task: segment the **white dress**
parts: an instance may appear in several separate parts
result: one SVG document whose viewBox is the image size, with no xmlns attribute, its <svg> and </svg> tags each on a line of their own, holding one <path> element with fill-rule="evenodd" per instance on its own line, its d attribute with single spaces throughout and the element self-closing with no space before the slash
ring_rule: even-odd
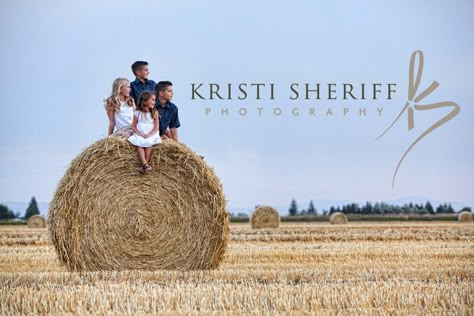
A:
<svg viewBox="0 0 474 316">
<path fill-rule="evenodd" d="M 134 115 L 137 117 L 137 129 L 142 133 L 146 134 L 152 131 L 154 127 L 154 121 L 151 116 L 150 112 L 145 112 L 135 111 Z M 134 145 L 140 147 L 150 147 L 156 144 L 161 142 L 161 140 L 158 129 L 153 135 L 147 138 L 144 138 L 134 133 L 134 134 L 127 139 Z"/>
<path fill-rule="evenodd" d="M 129 106 L 126 102 L 121 102 L 119 111 L 114 113 L 115 125 L 116 130 L 119 130 L 125 127 L 130 127 L 132 123 L 133 119 L 133 107 Z"/>
</svg>

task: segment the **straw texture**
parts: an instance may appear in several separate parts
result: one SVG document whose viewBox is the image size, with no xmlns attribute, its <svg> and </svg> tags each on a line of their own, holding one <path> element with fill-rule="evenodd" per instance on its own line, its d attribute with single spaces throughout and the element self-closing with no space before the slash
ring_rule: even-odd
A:
<svg viewBox="0 0 474 316">
<path fill-rule="evenodd" d="M 278 211 L 272 207 L 268 206 L 260 206 L 255 210 L 251 216 L 251 224 L 252 228 L 258 229 L 263 228 L 278 228 L 280 224 L 280 217 Z"/>
<path fill-rule="evenodd" d="M 219 180 L 212 169 L 197 155 L 185 145 L 172 141 L 166 141 L 153 147 L 152 165 L 154 169 L 150 173 L 141 174 L 135 169 L 140 165 L 134 146 L 121 138 L 109 137 L 93 144 L 75 158 L 59 184 L 50 206 L 48 224 L 50 238 L 60 260 L 71 271 L 122 270 L 143 269 L 200 270 L 217 268 L 223 259 L 228 241 L 229 227 L 225 196 Z"/>
</svg>

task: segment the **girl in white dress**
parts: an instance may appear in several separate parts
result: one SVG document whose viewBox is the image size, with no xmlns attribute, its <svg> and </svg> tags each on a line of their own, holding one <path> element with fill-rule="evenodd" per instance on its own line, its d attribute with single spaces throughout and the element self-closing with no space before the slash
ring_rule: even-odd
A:
<svg viewBox="0 0 474 316">
<path fill-rule="evenodd" d="M 131 88 L 130 87 L 130 82 L 124 78 L 117 78 L 113 83 L 111 96 L 105 100 L 105 106 L 109 120 L 108 135 L 111 135 L 115 131 L 115 135 L 127 138 L 132 134 L 131 126 L 133 119 L 133 113 L 135 110 L 135 105 L 133 99 L 130 95 Z"/>
<path fill-rule="evenodd" d="M 140 95 L 137 107 L 137 111 L 134 112 L 132 125 L 133 135 L 128 138 L 128 139 L 136 148 L 140 160 L 143 166 L 137 170 L 144 173 L 151 171 L 152 167 L 149 163 L 151 159 L 152 151 L 151 147 L 155 144 L 160 143 L 161 139 L 158 131 L 159 129 L 159 114 L 155 107 L 156 99 L 154 92 L 145 91 Z"/>
</svg>

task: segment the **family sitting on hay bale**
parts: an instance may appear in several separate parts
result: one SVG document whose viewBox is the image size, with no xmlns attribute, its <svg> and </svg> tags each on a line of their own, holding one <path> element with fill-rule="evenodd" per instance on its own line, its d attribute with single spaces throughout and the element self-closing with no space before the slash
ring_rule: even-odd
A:
<svg viewBox="0 0 474 316">
<path fill-rule="evenodd" d="M 108 137 L 98 140 L 82 151 L 70 164 L 58 186 L 49 207 L 48 230 L 50 239 L 62 264 L 70 271 L 141 270 L 179 270 L 183 271 L 216 269 L 223 260 L 229 238 L 229 219 L 224 192 L 219 179 L 212 168 L 195 152 L 184 144 L 179 142 L 177 130 L 180 125 L 177 107 L 169 101 L 173 98 L 172 82 L 166 81 L 154 82 L 148 79 L 148 67 L 146 62 L 134 62 L 132 69 L 137 78 L 133 83 L 121 78 L 114 80 L 112 93 L 105 103 L 109 121 Z M 139 153 L 140 175 L 136 170 Z"/>
<path fill-rule="evenodd" d="M 105 106 L 109 120 L 108 135 L 110 135 L 127 139 L 135 146 L 142 165 L 138 170 L 143 173 L 151 171 L 152 167 L 150 163 L 152 152 L 152 146 L 166 139 L 170 139 L 178 141 L 178 129 L 180 125 L 177 106 L 171 102 L 173 95 L 172 83 L 169 81 L 161 81 L 157 84 L 152 80 L 148 79 L 149 70 L 147 61 L 136 61 L 132 66 L 132 71 L 136 77 L 135 81 L 131 82 L 124 78 L 117 78 L 113 83 L 111 96 L 105 100 Z"/>
</svg>

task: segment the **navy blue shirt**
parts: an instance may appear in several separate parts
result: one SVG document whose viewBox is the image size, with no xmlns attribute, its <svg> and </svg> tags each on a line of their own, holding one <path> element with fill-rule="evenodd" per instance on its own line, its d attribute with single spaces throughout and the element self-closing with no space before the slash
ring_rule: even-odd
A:
<svg viewBox="0 0 474 316">
<path fill-rule="evenodd" d="M 138 102 L 140 95 L 143 91 L 149 91 L 154 92 L 155 87 L 156 83 L 152 80 L 147 80 L 144 82 L 140 81 L 137 77 L 137 79 L 130 83 L 131 91 L 130 90 L 130 95 L 134 100 L 136 105 Z"/>
<path fill-rule="evenodd" d="M 180 127 L 178 112 L 178 107 L 173 103 L 168 101 L 164 107 L 160 104 L 157 99 L 156 106 L 160 116 L 159 121 L 159 130 L 160 136 L 163 135 L 167 128 L 176 128 Z"/>
</svg>

